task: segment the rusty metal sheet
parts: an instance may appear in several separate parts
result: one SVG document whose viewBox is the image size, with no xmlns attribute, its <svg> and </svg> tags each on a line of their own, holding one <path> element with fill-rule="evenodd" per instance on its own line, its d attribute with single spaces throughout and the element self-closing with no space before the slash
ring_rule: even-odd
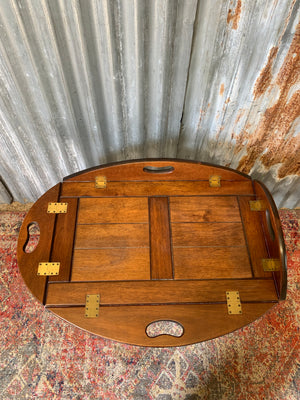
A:
<svg viewBox="0 0 300 400">
<path fill-rule="evenodd" d="M 300 93 L 299 89 L 300 81 L 299 47 L 300 43 L 299 20 L 299 1 L 265 2 L 266 3 L 239 1 L 223 2 L 216 3 L 215 16 L 219 22 L 217 27 L 212 28 L 212 13 L 207 2 L 203 3 L 198 14 L 198 29 L 195 33 L 189 80 L 188 84 L 179 151 L 180 156 L 218 163 L 235 168 L 263 181 L 270 189 L 279 207 L 293 207 L 300 206 L 300 187 L 299 183 L 300 169 Z M 208 37 L 212 37 L 211 48 L 207 48 L 206 42 Z"/>
<path fill-rule="evenodd" d="M 51 0 L 8 0 L 1 3 L 0 12 L 0 173 L 3 184 L 0 188 L 0 201 L 8 201 L 7 190 L 16 201 L 33 201 L 66 175 L 106 162 L 146 157 L 173 157 L 200 160 L 231 167 L 247 173 L 263 181 L 272 192 L 278 207 L 300 207 L 299 64 L 299 36 L 300 0 L 275 0 L 257 1 L 235 0 L 114 0 L 91 0 L 87 2 Z"/>
</svg>

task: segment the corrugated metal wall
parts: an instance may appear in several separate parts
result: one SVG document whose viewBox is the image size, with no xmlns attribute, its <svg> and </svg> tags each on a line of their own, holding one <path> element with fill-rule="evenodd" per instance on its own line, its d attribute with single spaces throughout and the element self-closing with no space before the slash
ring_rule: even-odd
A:
<svg viewBox="0 0 300 400">
<path fill-rule="evenodd" d="M 64 0 L 0 0 L 0 184 L 0 202 L 8 201 L 11 194 L 16 201 L 34 201 L 45 191 L 65 176 L 85 168 L 109 161 L 148 157 L 173 157 L 199 160 L 230 166 L 262 180 L 272 192 L 279 207 L 300 207 L 300 160 L 299 19 L 299 1 L 289 0 Z"/>
</svg>

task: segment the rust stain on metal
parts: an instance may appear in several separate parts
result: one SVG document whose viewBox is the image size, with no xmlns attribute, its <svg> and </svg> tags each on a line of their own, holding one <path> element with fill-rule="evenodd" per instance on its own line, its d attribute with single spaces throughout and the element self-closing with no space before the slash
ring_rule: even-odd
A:
<svg viewBox="0 0 300 400">
<path fill-rule="evenodd" d="M 234 123 L 236 126 L 240 121 L 240 119 L 244 116 L 245 112 L 245 109 L 242 109 L 238 111 L 237 116 Z"/>
<path fill-rule="evenodd" d="M 267 89 L 269 87 L 272 80 L 272 70 L 274 59 L 276 58 L 278 51 L 278 47 L 274 47 L 270 50 L 268 60 L 266 65 L 261 72 L 261 73 L 256 82 L 253 93 L 254 93 L 254 99 L 256 99 L 260 97 Z"/>
<path fill-rule="evenodd" d="M 224 129 L 224 125 L 220 125 L 216 134 L 215 137 L 216 142 L 218 142 L 220 135 Z"/>
<path fill-rule="evenodd" d="M 265 113 L 258 123 L 255 133 L 250 134 L 247 126 L 237 140 L 236 152 L 241 151 L 247 140 L 247 155 L 241 159 L 238 168 L 242 172 L 249 173 L 256 160 L 260 159 L 262 163 L 265 167 L 269 168 L 277 164 L 281 164 L 278 173 L 278 178 L 281 179 L 288 175 L 300 175 L 300 165 L 295 161 L 300 159 L 300 135 L 293 136 L 291 130 L 293 123 L 300 115 L 300 90 L 295 90 L 291 96 L 293 88 L 296 89 L 295 85 L 299 83 L 300 69 L 300 23 L 299 23 L 287 55 L 277 76 L 271 83 L 272 77 L 268 78 L 269 73 L 265 72 L 266 80 L 270 86 L 279 88 L 279 95 L 275 104 L 267 109 Z M 266 87 L 263 83 L 263 89 L 262 94 Z"/>
<path fill-rule="evenodd" d="M 219 92 L 220 96 L 223 96 L 224 92 L 224 83 L 222 83 L 220 87 L 220 91 Z"/>
<path fill-rule="evenodd" d="M 199 129 L 201 125 L 202 119 L 206 114 L 207 111 L 210 106 L 210 103 L 208 103 L 206 108 L 202 109 L 203 108 L 200 108 L 199 113 L 199 118 L 197 126 L 197 130 Z"/>
<path fill-rule="evenodd" d="M 229 9 L 227 17 L 227 22 L 228 24 L 232 23 L 232 29 L 237 30 L 239 21 L 240 19 L 241 11 L 241 7 L 242 5 L 241 0 L 238 0 L 237 3 L 235 10 L 232 13 L 232 9 Z"/>
</svg>

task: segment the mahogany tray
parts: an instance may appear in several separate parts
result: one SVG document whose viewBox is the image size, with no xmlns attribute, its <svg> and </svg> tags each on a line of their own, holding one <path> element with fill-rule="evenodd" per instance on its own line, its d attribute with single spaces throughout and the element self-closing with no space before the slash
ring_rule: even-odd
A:
<svg viewBox="0 0 300 400">
<path fill-rule="evenodd" d="M 18 245 L 18 264 L 25 283 L 37 299 L 58 316 L 83 329 L 104 337 L 127 343 L 145 346 L 180 346 L 211 339 L 243 327 L 258 318 L 286 295 L 287 280 L 285 248 L 278 212 L 270 194 L 263 184 L 246 175 L 228 168 L 197 162 L 169 159 L 160 160 L 146 159 L 103 165 L 68 177 L 48 191 L 33 205 L 26 217 L 20 231 Z M 38 246 L 31 252 L 27 251 L 32 223 L 38 224 L 40 231 Z M 171 326 L 175 331 L 164 331 L 164 326 Z M 159 328 L 159 321 L 168 321 Z"/>
</svg>

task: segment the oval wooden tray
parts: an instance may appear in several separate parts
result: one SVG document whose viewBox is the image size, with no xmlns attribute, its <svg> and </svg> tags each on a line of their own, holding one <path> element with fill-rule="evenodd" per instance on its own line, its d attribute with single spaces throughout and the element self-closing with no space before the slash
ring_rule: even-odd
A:
<svg viewBox="0 0 300 400">
<path fill-rule="evenodd" d="M 284 241 L 276 207 L 267 189 L 257 181 L 252 181 L 250 177 L 230 169 L 208 164 L 170 159 L 158 160 L 150 159 L 103 165 L 66 178 L 43 195 L 33 206 L 26 217 L 20 231 L 18 245 L 18 264 L 25 283 L 38 300 L 55 314 L 83 329 L 104 337 L 127 343 L 148 346 L 179 346 L 211 339 L 235 330 L 255 320 L 286 295 L 287 278 Z M 149 334 L 149 329 L 158 321 L 171 321 L 181 329 L 180 334 Z M 40 227 L 39 243 L 32 253 L 25 252 L 29 236 L 29 227 L 35 221 Z"/>
</svg>

